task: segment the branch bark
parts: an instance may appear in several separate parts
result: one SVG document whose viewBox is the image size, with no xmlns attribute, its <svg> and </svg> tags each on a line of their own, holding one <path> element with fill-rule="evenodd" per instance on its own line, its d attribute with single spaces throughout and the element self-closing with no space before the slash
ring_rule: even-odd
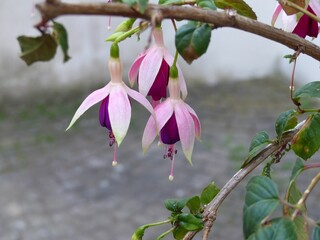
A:
<svg viewBox="0 0 320 240">
<path fill-rule="evenodd" d="M 212 228 L 214 222 L 216 218 L 218 209 L 224 200 L 239 183 L 250 173 L 258 166 L 268 158 L 272 156 L 277 156 L 282 153 L 285 149 L 286 145 L 290 142 L 296 134 L 302 127 L 305 121 L 300 122 L 295 129 L 289 132 L 284 135 L 281 141 L 271 144 L 267 146 L 256 155 L 249 164 L 239 170 L 224 186 L 212 201 L 208 204 L 204 210 L 203 217 L 204 217 L 205 225 L 203 237 L 203 240 L 207 240 L 210 232 Z M 184 238 L 183 240 L 191 240 L 198 232 L 189 232 Z"/>
<path fill-rule="evenodd" d="M 142 14 L 125 4 L 119 3 L 97 3 L 87 4 L 83 3 L 75 4 L 67 4 L 67 3 L 51 1 L 51 3 L 44 2 L 36 5 L 42 16 L 43 20 L 41 24 L 63 15 L 111 15 L 118 16 L 139 18 L 151 20 L 152 16 L 156 15 L 161 19 L 174 19 L 181 20 L 185 19 L 209 23 L 214 25 L 214 28 L 231 27 L 255 34 L 287 46 L 295 51 L 299 50 L 303 53 L 317 60 L 320 60 L 320 48 L 316 45 L 306 40 L 295 35 L 254 20 L 237 15 L 228 14 L 227 10 L 225 12 L 205 10 L 197 7 L 171 6 L 164 6 L 149 4 L 147 9 L 144 14 Z"/>
</svg>

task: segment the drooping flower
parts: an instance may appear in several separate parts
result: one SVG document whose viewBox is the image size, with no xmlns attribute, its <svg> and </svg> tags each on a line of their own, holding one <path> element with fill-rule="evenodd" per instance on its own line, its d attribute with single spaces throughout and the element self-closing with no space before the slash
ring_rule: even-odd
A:
<svg viewBox="0 0 320 240">
<path fill-rule="evenodd" d="M 80 116 L 93 105 L 101 101 L 99 116 L 100 124 L 109 130 L 110 146 L 114 145 L 114 154 L 113 165 L 117 165 L 116 154 L 116 145 L 120 145 L 127 133 L 131 118 L 131 104 L 129 98 L 129 96 L 141 104 L 154 116 L 154 112 L 152 106 L 142 94 L 133 90 L 126 86 L 122 79 L 122 65 L 119 58 L 110 58 L 108 64 L 111 80 L 106 86 L 93 92 L 85 99 L 77 110 L 70 123 L 67 129 L 70 129 Z"/>
<path fill-rule="evenodd" d="M 138 56 L 133 63 L 129 71 L 129 80 L 132 87 L 137 79 L 138 82 L 139 92 L 146 96 L 151 96 L 153 101 L 158 102 L 161 98 L 165 98 L 166 96 L 169 77 L 169 69 L 172 64 L 174 59 L 165 46 L 163 40 L 163 33 L 160 27 L 154 28 L 152 33 L 155 40 L 155 45 L 150 48 Z M 183 98 L 187 97 L 187 90 L 185 81 L 183 77 L 182 72 L 178 66 L 179 74 L 179 83 Z"/>
<path fill-rule="evenodd" d="M 285 31 L 291 32 L 303 38 L 307 36 L 313 37 L 317 37 L 319 32 L 319 29 L 318 22 L 308 16 L 308 15 L 304 14 L 301 16 L 298 14 L 294 14 L 289 16 L 284 13 L 283 12 L 282 18 L 283 23 L 283 27 Z M 308 5 L 306 10 L 313 14 L 313 15 L 320 16 L 320 5 L 319 0 L 311 0 Z M 283 10 L 281 5 L 279 4 L 276 8 L 273 15 L 272 20 L 272 25 L 274 25 L 279 15 Z"/>
<path fill-rule="evenodd" d="M 169 77 L 169 91 L 170 97 L 156 106 L 155 111 L 156 119 L 150 117 L 146 125 L 143 136 L 142 143 L 143 150 L 145 153 L 157 135 L 157 126 L 160 133 L 160 142 L 166 145 L 166 153 L 163 157 L 171 159 L 171 169 L 169 179 L 172 180 L 174 175 L 174 155 L 176 154 L 175 143 L 181 141 L 182 150 L 187 160 L 192 164 L 192 155 L 195 137 L 199 139 L 201 134 L 201 125 L 196 113 L 191 107 L 180 98 L 180 88 L 178 79 Z"/>
</svg>

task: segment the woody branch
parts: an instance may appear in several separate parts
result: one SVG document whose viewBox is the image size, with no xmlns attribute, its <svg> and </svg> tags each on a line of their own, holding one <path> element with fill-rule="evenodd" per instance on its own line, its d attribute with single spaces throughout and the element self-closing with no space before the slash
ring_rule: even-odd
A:
<svg viewBox="0 0 320 240">
<path fill-rule="evenodd" d="M 209 23 L 213 25 L 213 28 L 229 27 L 238 29 L 249 32 L 274 41 L 284 45 L 296 51 L 298 50 L 307 55 L 317 60 L 320 60 L 320 47 L 306 40 L 295 35 L 257 21 L 238 15 L 230 15 L 225 12 L 204 10 L 196 7 L 172 6 L 164 6 L 149 4 L 147 10 L 143 14 L 125 4 L 119 3 L 86 3 L 70 4 L 57 1 L 50 1 L 35 5 L 41 14 L 43 19 L 42 24 L 52 19 L 65 15 L 111 15 L 116 16 L 140 18 L 149 20 L 156 14 L 158 18 L 163 19 L 191 20 Z"/>
</svg>

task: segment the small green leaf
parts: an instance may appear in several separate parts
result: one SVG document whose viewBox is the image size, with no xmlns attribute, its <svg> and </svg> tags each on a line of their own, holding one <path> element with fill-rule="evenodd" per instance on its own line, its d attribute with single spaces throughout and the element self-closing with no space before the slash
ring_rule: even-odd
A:
<svg viewBox="0 0 320 240">
<path fill-rule="evenodd" d="M 298 240 L 297 235 L 295 229 L 294 223 L 290 220 L 286 218 L 279 218 L 272 220 L 271 223 L 263 227 L 261 227 L 254 233 L 248 238 L 245 239 L 252 240 L 271 240 L 269 239 L 276 240 Z"/>
<path fill-rule="evenodd" d="M 182 213 L 178 215 L 179 226 L 180 226 L 189 231 L 193 231 L 202 229 L 204 225 L 203 224 L 203 220 L 196 217 L 192 214 L 188 213 Z"/>
<path fill-rule="evenodd" d="M 130 18 L 120 23 L 116 28 L 114 32 L 116 33 L 117 32 L 126 32 L 132 29 L 132 27 L 136 19 L 134 18 Z"/>
<path fill-rule="evenodd" d="M 185 0 L 159 0 L 159 5 L 163 5 L 176 4 L 181 3 Z"/>
<path fill-rule="evenodd" d="M 311 82 L 303 86 L 295 91 L 294 91 L 293 95 L 293 99 L 298 102 L 299 102 L 301 98 L 320 98 L 320 81 L 314 81 L 316 82 Z"/>
<path fill-rule="evenodd" d="M 312 240 L 319 240 L 320 238 L 320 226 L 319 225 L 313 229 L 312 234 Z"/>
<path fill-rule="evenodd" d="M 67 62 L 70 58 L 70 56 L 68 54 L 69 45 L 68 44 L 68 34 L 64 26 L 61 24 L 57 22 L 53 21 L 53 35 L 55 38 L 57 43 L 58 43 L 62 50 L 64 56 L 64 60 L 62 61 Z"/>
<path fill-rule="evenodd" d="M 273 212 L 279 204 L 278 196 L 279 194 L 277 186 L 270 178 L 263 176 L 256 176 L 251 178 L 246 187 L 245 203 L 244 207 L 243 222 L 243 229 L 244 235 L 246 239 L 258 229 L 262 220 Z"/>
<path fill-rule="evenodd" d="M 210 42 L 211 34 L 211 27 L 207 24 L 203 24 L 200 26 L 198 26 L 193 23 L 187 23 L 179 28 L 176 33 L 175 40 L 175 44 L 178 51 L 181 56 L 191 65 L 192 61 L 198 58 L 207 51 L 208 46 Z"/>
<path fill-rule="evenodd" d="M 265 145 L 264 144 L 269 142 L 269 136 L 267 132 L 263 131 L 258 133 L 257 133 L 253 139 L 252 140 L 250 145 L 249 152 L 251 152 L 258 147 L 261 147 L 261 145 Z"/>
<path fill-rule="evenodd" d="M 252 9 L 247 3 L 242 0 L 214 0 L 216 7 L 220 8 L 221 9 L 233 9 L 237 11 L 237 13 L 238 13 L 243 16 L 248 17 L 255 20 L 257 19 L 257 17 L 255 13 Z"/>
<path fill-rule="evenodd" d="M 296 56 L 292 54 L 288 54 L 282 57 L 288 59 L 289 59 L 289 64 L 293 62 L 294 62 L 294 61 L 296 58 Z"/>
<path fill-rule="evenodd" d="M 187 200 L 188 199 L 168 199 L 166 200 L 165 200 L 164 204 L 167 209 L 172 212 L 177 213 L 181 212 L 181 210 L 185 207 Z"/>
<path fill-rule="evenodd" d="M 199 196 L 194 196 L 190 198 L 187 201 L 186 205 L 189 209 L 191 213 L 195 213 L 199 212 L 201 203 L 200 198 Z"/>
<path fill-rule="evenodd" d="M 245 160 L 241 167 L 243 167 L 247 165 L 252 159 L 255 155 L 256 156 L 259 151 L 262 147 L 267 145 L 270 141 L 269 139 L 269 135 L 264 131 L 257 133 L 252 140 L 249 148 L 249 152 L 248 156 Z"/>
<path fill-rule="evenodd" d="M 122 2 L 130 6 L 131 7 L 136 7 L 139 12 L 143 14 L 147 8 L 148 2 L 147 0 L 122 0 Z"/>
<path fill-rule="evenodd" d="M 297 112 L 294 110 L 292 109 L 281 113 L 277 119 L 275 125 L 275 129 L 277 134 L 280 139 L 282 135 L 285 131 L 287 131 L 292 129 L 297 126 L 298 120 L 296 116 Z"/>
<path fill-rule="evenodd" d="M 320 146 L 320 113 L 315 113 L 317 114 L 311 114 L 306 120 L 303 126 L 302 127 L 294 137 L 291 143 L 292 143 L 292 148 L 296 155 L 300 157 L 305 160 L 306 160 L 313 156 L 318 150 Z"/>
<path fill-rule="evenodd" d="M 213 1 L 211 0 L 197 0 L 196 2 L 198 7 L 209 10 L 215 10 L 217 9 Z"/>
<path fill-rule="evenodd" d="M 183 240 L 184 237 L 188 231 L 189 230 L 187 230 L 184 228 L 180 226 L 177 226 L 173 231 L 173 233 L 174 239 L 179 240 Z"/>
<path fill-rule="evenodd" d="M 200 196 L 200 200 L 203 205 L 210 203 L 214 197 L 218 194 L 220 190 L 217 185 L 213 182 L 212 182 L 206 186 L 202 191 Z"/>
<path fill-rule="evenodd" d="M 57 44 L 54 38 L 49 34 L 45 34 L 39 37 L 35 37 L 19 36 L 17 39 L 19 43 L 21 50 L 22 53 L 20 57 L 25 61 L 27 65 L 30 65 L 35 62 L 40 61 L 48 61 L 52 59 L 55 55 L 57 46 Z"/>
</svg>

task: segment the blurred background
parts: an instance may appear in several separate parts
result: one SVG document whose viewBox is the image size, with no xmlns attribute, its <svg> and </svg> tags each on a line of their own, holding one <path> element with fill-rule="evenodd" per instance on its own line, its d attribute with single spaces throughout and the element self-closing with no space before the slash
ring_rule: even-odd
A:
<svg viewBox="0 0 320 240">
<path fill-rule="evenodd" d="M 289 81 L 292 67 L 282 56 L 293 53 L 290 49 L 251 34 L 232 29 L 213 30 L 209 52 L 189 66 L 180 58 L 179 63 L 182 67 L 190 91 L 187 101 L 199 115 L 203 130 L 202 141 L 196 143 L 193 156 L 194 166 L 190 166 L 184 158 L 179 143 L 176 158 L 176 173 L 174 182 L 167 181 L 171 162 L 162 158 L 164 150 L 154 144 L 146 155 L 142 154 L 140 140 L 148 116 L 143 108 L 133 103 L 134 110 L 129 132 L 118 152 L 119 165 L 114 169 L 111 165 L 113 150 L 108 147 L 108 134 L 98 123 L 98 105 L 87 112 L 72 130 L 64 131 L 80 103 L 91 91 L 104 85 L 108 80 L 107 62 L 110 44 L 103 41 L 111 32 L 107 31 L 108 17 L 67 16 L 56 19 L 68 29 L 71 60 L 63 65 L 60 51 L 52 62 L 34 64 L 28 67 L 19 57 L 19 47 L 16 38 L 20 35 L 35 36 L 39 34 L 33 27 L 37 20 L 31 17 L 36 1 L 1 0 L 0 5 L 0 27 L 1 31 L 0 58 L 0 176 L 0 240 L 118 240 L 129 239 L 136 228 L 142 224 L 165 219 L 169 213 L 163 208 L 163 200 L 167 198 L 179 198 L 198 194 L 211 180 L 222 186 L 239 168 L 247 153 L 250 142 L 256 132 L 266 130 L 274 138 L 274 122 L 279 113 L 293 107 L 289 98 Z M 241 239 L 242 211 L 245 181 L 230 196 L 221 207 L 212 235 L 212 239 Z M 119 45 L 124 66 L 124 78 L 134 58 L 144 49 L 148 35 L 146 31 L 139 42 L 134 38 Z M 319 63 L 307 56 L 301 56 L 298 61 L 296 78 L 298 82 L 316 81 L 319 75 Z M 247 0 L 248 4 L 255 10 L 260 21 L 270 23 L 275 1 L 262 1 Z M 274 168 L 274 178 L 285 187 L 295 158 L 289 155 Z M 164 21 L 165 44 L 173 51 L 174 34 L 169 21 Z M 146 232 L 146 239 L 153 239 L 167 228 L 158 228 Z M 113 29 L 122 20 L 113 16 L 112 21 Z M 304 186 L 311 179 L 306 176 L 300 186 Z M 320 214 L 316 212 L 314 218 L 319 218 Z M 87 2 L 74 0 L 64 2 Z M 255 173 L 260 174 L 261 167 Z"/>
</svg>

